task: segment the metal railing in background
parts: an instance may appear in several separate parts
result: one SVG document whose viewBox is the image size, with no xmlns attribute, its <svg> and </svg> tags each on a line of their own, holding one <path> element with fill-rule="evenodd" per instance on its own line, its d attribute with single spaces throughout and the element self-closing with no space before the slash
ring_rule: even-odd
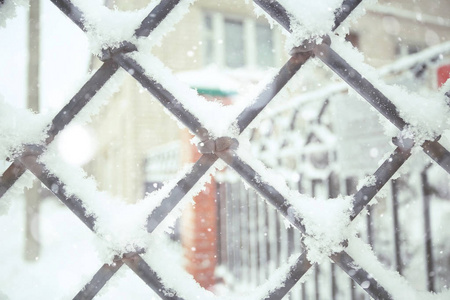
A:
<svg viewBox="0 0 450 300">
<path fill-rule="evenodd" d="M 24 145 L 24 150 L 12 158 L 13 162 L 0 178 L 0 197 L 4 194 L 25 171 L 29 170 L 46 186 L 91 230 L 95 232 L 96 218 L 95 214 L 87 214 L 83 204 L 83 200 L 74 195 L 67 196 L 65 183 L 59 178 L 48 171 L 45 165 L 39 162 L 38 158 L 55 137 L 83 108 L 120 67 L 125 69 L 169 111 L 203 142 L 199 146 L 199 151 L 203 154 L 190 171 L 178 183 L 148 218 L 147 229 L 150 234 L 165 219 L 186 194 L 217 160 L 221 159 L 232 168 L 289 222 L 301 233 L 305 233 L 305 228 L 300 217 L 288 212 L 295 209 L 279 191 L 268 183 L 259 181 L 260 176 L 235 150 L 236 143 L 230 138 L 224 137 L 214 140 L 208 131 L 192 112 L 184 108 L 180 101 L 163 86 L 145 72 L 144 68 L 126 54 L 137 50 L 136 46 L 125 40 L 120 48 L 114 49 L 104 49 L 102 57 L 103 65 L 58 114 L 53 119 L 47 132 L 47 138 L 43 144 L 35 145 Z M 383 115 L 401 130 L 408 124 L 399 115 L 396 108 L 390 101 L 326 43 L 311 44 L 311 48 L 292 56 L 256 98 L 237 118 L 237 126 L 240 133 L 244 130 L 305 63 L 311 56 L 316 56 L 347 82 Z M 163 299 L 182 299 L 181 293 L 174 287 L 165 286 L 162 282 L 161 278 L 141 256 L 145 249 L 140 249 L 117 258 L 110 264 L 104 264 L 74 299 L 92 299 L 125 263 L 132 270 Z M 351 219 L 354 219 L 410 156 L 414 142 L 407 144 L 399 144 L 395 150 L 375 172 L 376 184 L 369 187 L 364 187 L 354 194 L 355 201 Z M 344 251 L 330 255 L 330 259 L 338 266 L 369 295 L 376 299 L 393 299 L 387 290 L 363 268 L 358 267 L 350 255 Z M 304 252 L 295 261 L 278 286 L 270 291 L 265 299 L 280 299 L 286 295 L 312 266 Z M 153 31 L 171 12 L 182 0 L 161 1 L 143 21 L 135 33 L 136 38 L 147 38 Z M 450 170 L 450 153 L 436 141 L 426 141 L 422 146 L 427 154 L 449 173 Z M 287 30 L 290 30 L 289 18 L 284 8 L 277 1 L 253 1 L 261 7 Z M 69 0 L 50 0 L 68 17 L 85 32 L 83 12 Z M 341 8 L 336 11 L 334 29 L 348 16 L 361 1 L 345 0 Z M 264 211 L 266 207 L 258 207 L 258 211 Z M 247 246 L 255 247 L 254 241 Z"/>
<path fill-rule="evenodd" d="M 289 107 L 282 111 L 277 111 L 277 119 L 271 115 L 261 121 L 266 125 L 253 129 L 251 142 L 255 154 L 268 166 L 283 174 L 291 188 L 320 199 L 329 198 L 336 198 L 339 194 L 352 195 L 357 192 L 358 175 L 365 176 L 364 171 L 359 170 L 352 176 L 340 173 L 340 167 L 336 160 L 336 145 L 334 141 L 338 140 L 338 133 L 333 132 L 333 122 L 330 116 L 330 106 L 351 96 L 344 94 L 311 92 L 299 96 L 303 101 L 297 105 L 294 113 Z M 270 274 L 285 263 L 291 255 L 304 250 L 300 242 L 302 234 L 290 228 L 286 228 L 282 217 L 264 202 L 256 192 L 248 189 L 235 173 L 227 170 L 218 180 L 219 232 L 223 232 L 220 238 L 220 273 L 229 284 L 239 291 L 262 284 Z M 434 191 L 427 182 L 426 174 L 429 166 L 422 173 L 409 175 L 420 176 L 423 187 L 419 188 L 404 175 L 400 178 L 391 180 L 387 194 L 377 199 L 384 203 L 382 211 L 377 211 L 377 207 L 369 206 L 367 215 L 360 219 L 362 229 L 359 233 L 377 253 L 383 264 L 403 275 L 411 271 L 409 254 L 423 248 L 425 253 L 421 260 L 422 269 L 415 269 L 413 273 L 423 272 L 427 290 L 435 292 L 447 285 L 448 272 L 442 270 L 438 271 L 434 265 L 437 260 L 433 258 L 433 249 L 440 246 L 432 243 L 432 230 L 430 222 L 430 194 Z M 291 300 L 304 299 L 364 299 L 364 295 L 350 283 L 336 273 L 334 264 L 322 264 L 314 269 L 314 273 L 308 282 L 296 285 L 289 293 Z M 415 198 L 423 200 L 423 210 L 422 217 L 414 220 L 424 226 L 423 230 L 425 239 L 414 243 L 408 240 L 408 232 L 403 226 L 400 216 L 405 214 L 407 207 L 416 204 Z M 306 124 L 296 124 L 297 115 L 304 110 L 312 110 L 311 105 L 316 112 L 316 116 Z M 406 67 L 397 77 L 407 77 L 415 68 Z M 369 120 L 371 115 L 369 110 L 365 115 L 366 124 L 372 124 Z M 440 251 L 440 257 L 448 257 L 450 253 Z M 411 83 L 419 84 L 422 79 L 413 78 Z M 266 145 L 267 141 L 278 146 L 274 148 Z M 308 148 L 309 144 L 315 148 L 312 153 Z M 425 59 L 416 64 L 427 64 Z M 378 121 L 376 114 L 372 113 L 373 117 Z M 322 120 L 324 116 L 328 117 L 326 122 Z M 407 193 L 413 189 L 414 195 Z M 349 103 L 340 103 L 344 106 Z"/>
</svg>

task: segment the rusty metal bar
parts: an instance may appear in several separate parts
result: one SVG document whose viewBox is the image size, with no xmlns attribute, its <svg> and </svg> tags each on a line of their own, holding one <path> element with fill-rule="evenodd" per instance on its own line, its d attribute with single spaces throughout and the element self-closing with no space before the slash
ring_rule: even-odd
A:
<svg viewBox="0 0 450 300">
<path fill-rule="evenodd" d="M 148 37 L 153 30 L 159 25 L 176 6 L 181 0 L 166 0 L 160 2 L 141 23 L 139 28 L 135 29 L 135 37 Z M 56 6 L 70 19 L 81 29 L 86 32 L 87 30 L 84 24 L 84 18 L 83 14 L 80 9 L 73 4 L 70 0 L 50 0 Z"/>
<path fill-rule="evenodd" d="M 310 57 L 308 56 L 303 59 L 299 59 L 298 57 L 291 57 L 288 61 L 280 70 L 270 83 L 268 83 L 261 93 L 257 97 L 250 106 L 246 107 L 239 115 L 237 119 L 237 123 L 240 133 L 241 133 L 268 104 L 296 73 L 307 60 Z"/>
<path fill-rule="evenodd" d="M 260 175 L 249 165 L 239 157 L 237 153 L 231 150 L 227 150 L 216 154 L 232 168 L 268 202 L 274 206 L 290 223 L 303 233 L 305 233 L 305 228 L 302 223 L 302 219 L 295 213 L 296 209 L 289 203 L 287 199 L 273 187 L 261 179 Z M 391 299 L 389 295 L 385 289 L 376 283 L 376 280 L 369 275 L 364 269 L 359 269 L 355 273 L 354 266 L 355 264 L 352 258 L 344 251 L 340 252 L 340 253 L 332 255 L 331 258 L 336 263 L 356 282 L 360 285 L 364 283 L 361 287 L 367 291 L 370 295 L 376 299 Z M 366 288 L 366 282 L 370 284 Z M 378 295 L 381 297 L 376 297 Z"/>
<path fill-rule="evenodd" d="M 70 101 L 55 117 L 52 121 L 51 125 L 47 132 L 48 136 L 45 143 L 47 145 L 52 142 L 56 135 L 73 119 L 111 77 L 118 69 L 118 65 L 112 61 L 106 61 L 96 72 L 76 94 Z M 170 0 L 168 1 L 163 1 L 155 7 L 152 11 L 143 21 L 140 26 L 136 31 L 136 36 L 145 37 L 149 35 L 172 10 L 179 2 L 179 0 Z M 10 188 L 26 170 L 17 162 L 10 165 L 10 167 L 4 172 L 0 178 L 0 198 Z M 84 31 L 87 31 L 83 24 L 83 13 L 68 0 L 51 0 L 62 12 Z"/>
<path fill-rule="evenodd" d="M 208 170 L 214 163 L 218 159 L 217 156 L 209 154 L 203 154 L 200 158 L 194 165 L 189 173 L 179 181 L 176 186 L 172 189 L 167 197 L 162 200 L 161 204 L 154 209 L 147 219 L 147 230 L 149 233 L 153 232 L 156 228 L 167 216 L 179 202 L 197 182 Z"/>
<path fill-rule="evenodd" d="M 396 107 L 383 93 L 376 88 L 365 78 L 329 46 L 324 44 L 320 44 L 314 50 L 315 55 L 338 75 L 363 97 L 384 116 L 394 124 L 398 128 L 401 130 L 405 128 L 407 124 L 399 115 Z"/>
<path fill-rule="evenodd" d="M 376 171 L 373 175 L 376 180 L 374 185 L 367 186 L 363 186 L 354 196 L 354 201 L 353 210 L 351 216 L 352 221 L 364 208 L 390 179 L 397 171 L 406 161 L 411 155 L 412 144 L 410 148 L 404 149 L 397 147 L 394 151 L 383 163 Z"/>
<path fill-rule="evenodd" d="M 73 120 L 73 119 L 85 106 L 98 92 L 115 73 L 119 67 L 116 63 L 109 61 L 103 64 L 66 105 L 62 109 L 53 119 L 50 127 L 47 131 L 47 137 L 45 141 L 45 145 L 50 144 L 58 133 L 69 123 Z"/>
<path fill-rule="evenodd" d="M 123 259 L 124 263 L 138 275 L 148 286 L 154 290 L 156 294 L 162 298 L 160 299 L 164 299 L 182 300 L 183 298 L 179 297 L 176 292 L 166 287 L 162 284 L 161 279 L 151 267 L 143 260 L 141 256 L 137 254 L 132 254 Z"/>
<path fill-rule="evenodd" d="M 174 96 L 159 83 L 152 78 L 146 75 L 144 68 L 139 65 L 135 60 L 122 53 L 117 54 L 112 58 L 124 69 L 128 72 L 146 89 L 156 98 L 160 101 L 162 105 L 166 108 L 186 126 L 193 133 L 198 134 L 201 129 L 203 129 L 203 124 L 201 124 L 197 117 L 187 110 L 184 107 Z M 205 138 L 209 135 L 207 132 Z"/>
<path fill-rule="evenodd" d="M 289 271 L 286 275 L 282 282 L 276 289 L 272 290 L 268 296 L 263 300 L 275 300 L 282 299 L 288 293 L 310 268 L 313 265 L 309 262 L 306 257 L 306 250 L 298 257 L 294 264 L 290 267 Z"/>
<path fill-rule="evenodd" d="M 47 131 L 47 137 L 45 141 L 45 146 L 51 143 L 59 132 L 72 120 L 100 89 L 111 77 L 118 70 L 118 65 L 113 62 L 107 62 L 98 70 L 76 94 L 70 101 L 53 119 L 49 128 Z M 26 170 L 19 162 L 15 161 L 2 175 L 0 179 L 0 198 L 9 189 Z"/>
<path fill-rule="evenodd" d="M 254 2 L 262 8 L 266 12 L 276 21 L 284 28 L 289 32 L 292 32 L 290 27 L 290 20 L 289 15 L 285 8 L 276 1 L 272 0 L 268 1 L 264 0 L 254 0 Z M 335 16 L 335 20 L 334 24 L 332 28 L 333 31 L 340 26 L 340 25 L 350 14 L 363 0 L 344 0 L 340 8 L 339 8 L 334 12 Z"/>
<path fill-rule="evenodd" d="M 88 31 L 84 25 L 83 18 L 83 13 L 69 0 L 51 0 L 55 6 L 56 6 L 70 19 L 80 28 L 84 31 Z"/>
<path fill-rule="evenodd" d="M 227 150 L 216 154 L 231 167 L 260 194 L 271 204 L 292 224 L 303 233 L 305 232 L 305 228 L 300 218 L 293 213 L 295 209 L 285 198 L 282 194 L 270 185 L 264 182 L 259 174 L 249 165 L 237 155 L 237 153 L 231 150 Z"/>
<path fill-rule="evenodd" d="M 406 128 L 407 124 L 399 115 L 396 107 L 384 94 L 375 87 L 337 53 L 326 44 L 320 44 L 314 50 L 316 56 L 320 59 L 338 75 L 345 81 L 367 101 L 400 130 Z M 450 174 L 450 152 L 436 141 L 426 141 L 422 146 L 426 154 L 428 155 Z"/>
<path fill-rule="evenodd" d="M 76 300 L 88 300 L 93 299 L 104 286 L 114 275 L 118 270 L 122 267 L 123 263 L 120 259 L 110 264 L 104 264 L 97 272 L 94 276 L 73 299 Z"/>
<path fill-rule="evenodd" d="M 95 232 L 94 225 L 95 227 L 95 217 L 91 214 L 87 212 L 81 200 L 75 195 L 67 196 L 65 184 L 57 177 L 49 172 L 43 164 L 37 162 L 37 156 L 33 155 L 28 155 L 20 157 L 20 162 L 39 179 L 42 183 L 70 209 L 88 228 Z"/>
<path fill-rule="evenodd" d="M 373 276 L 368 273 L 357 264 L 345 251 L 335 254 L 333 254 L 330 258 L 356 282 L 364 290 L 373 298 L 378 300 L 393 300 L 392 296 L 380 285 L 378 283 Z"/>
<path fill-rule="evenodd" d="M 153 30 L 160 24 L 175 7 L 179 4 L 180 0 L 168 0 L 164 1 L 161 1 L 152 11 L 141 23 L 140 27 L 135 31 L 135 36 L 140 37 L 148 37 Z"/>
<path fill-rule="evenodd" d="M 14 161 L 4 172 L 0 178 L 0 198 L 10 189 L 20 176 L 22 176 L 25 171 L 26 171 L 26 167 L 18 161 Z"/>
</svg>

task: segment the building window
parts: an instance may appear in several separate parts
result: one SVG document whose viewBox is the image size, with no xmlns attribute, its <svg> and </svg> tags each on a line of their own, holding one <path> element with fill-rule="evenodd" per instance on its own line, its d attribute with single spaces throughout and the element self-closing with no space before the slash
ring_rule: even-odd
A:
<svg viewBox="0 0 450 300">
<path fill-rule="evenodd" d="M 225 49 L 225 64 L 227 67 L 234 68 L 243 67 L 246 63 L 246 59 L 244 41 L 244 26 L 242 21 L 238 21 L 229 19 L 225 19 L 224 26 L 225 33 L 223 42 Z"/>
<path fill-rule="evenodd" d="M 204 18 L 204 22 L 203 31 L 204 37 L 203 41 L 204 49 L 204 59 L 205 65 L 209 65 L 213 63 L 214 61 L 214 39 L 213 24 L 213 20 L 211 15 L 207 14 Z"/>
<path fill-rule="evenodd" d="M 274 45 L 273 34 L 271 29 L 269 25 L 263 24 L 256 24 L 256 42 L 257 66 L 275 66 L 275 50 Z"/>
<path fill-rule="evenodd" d="M 220 13 L 208 12 L 204 14 L 203 25 L 203 54 L 204 65 L 216 64 L 221 67 L 237 68 L 248 67 L 269 67 L 274 66 L 277 58 L 277 43 L 276 34 L 270 27 L 268 23 L 264 23 L 254 19 L 227 15 Z"/>
</svg>

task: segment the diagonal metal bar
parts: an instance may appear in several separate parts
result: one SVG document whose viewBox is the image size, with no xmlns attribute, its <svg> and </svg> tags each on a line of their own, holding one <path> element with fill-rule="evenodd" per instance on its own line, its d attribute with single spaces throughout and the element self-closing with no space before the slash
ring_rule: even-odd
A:
<svg viewBox="0 0 450 300">
<path fill-rule="evenodd" d="M 250 123 L 295 74 L 306 61 L 311 57 L 308 53 L 300 57 L 292 57 L 282 68 L 272 82 L 269 83 L 266 88 L 268 92 L 259 95 L 253 105 L 246 108 L 238 117 L 238 127 L 241 133 Z M 264 10 L 275 20 L 284 27 L 287 31 L 291 32 L 290 25 L 290 19 L 286 10 L 276 1 L 253 0 L 254 2 Z M 344 1 L 340 9 L 335 12 L 335 22 L 332 30 L 335 30 L 348 16 L 357 6 L 362 0 L 344 0 Z"/>
<path fill-rule="evenodd" d="M 151 267 L 144 261 L 140 255 L 136 254 L 127 257 L 123 259 L 124 263 L 131 269 L 151 288 L 163 299 L 167 299 L 180 300 L 184 298 L 177 296 L 176 292 L 166 287 L 161 283 L 161 279 Z"/>
<path fill-rule="evenodd" d="M 97 272 L 93 277 L 88 284 L 86 284 L 82 290 L 72 299 L 76 300 L 89 300 L 94 298 L 98 293 L 105 285 L 124 264 L 122 260 L 118 260 L 111 264 L 104 264 Z"/>
<path fill-rule="evenodd" d="M 269 103 L 287 83 L 305 63 L 309 59 L 309 55 L 302 56 L 291 57 L 288 61 L 280 70 L 270 83 L 268 83 L 264 89 L 256 98 L 251 105 L 245 108 L 239 115 L 237 119 L 237 125 L 241 134 L 244 130 L 254 119 Z"/>
<path fill-rule="evenodd" d="M 391 155 L 383 163 L 376 171 L 373 175 L 375 178 L 375 184 L 370 186 L 363 186 L 354 196 L 353 210 L 351 216 L 351 221 L 356 217 L 381 189 L 392 177 L 406 161 L 411 155 L 411 150 L 413 146 L 413 143 L 411 143 L 410 147 L 405 148 L 397 147 Z"/>
<path fill-rule="evenodd" d="M 292 224 L 303 233 L 305 232 L 305 228 L 300 218 L 294 214 L 296 210 L 285 198 L 281 193 L 269 184 L 262 180 L 260 175 L 249 165 L 245 161 L 241 159 L 237 153 L 232 150 L 221 151 L 216 154 L 231 167 L 246 181 L 271 204 Z"/>
<path fill-rule="evenodd" d="M 288 31 L 292 33 L 289 14 L 282 5 L 280 5 L 277 1 L 273 0 L 268 1 L 264 0 L 253 0 L 259 6 L 266 12 L 283 27 Z M 344 0 L 340 8 L 339 8 L 334 12 L 335 16 L 335 21 L 331 31 L 333 31 L 340 26 L 340 25 L 350 14 L 363 0 Z"/>
<path fill-rule="evenodd" d="M 70 196 L 66 196 L 66 189 L 65 185 L 59 178 L 52 174 L 50 174 L 43 164 L 37 162 L 37 157 L 34 155 L 26 155 L 19 158 L 20 162 L 30 171 L 56 196 L 90 229 L 95 232 L 94 225 L 95 227 L 95 217 L 87 212 L 80 199 L 74 195 Z"/>
<path fill-rule="evenodd" d="M 426 141 L 421 145 L 425 153 L 430 157 L 442 167 L 449 173 L 450 173 L 450 154 L 448 150 L 439 143 L 436 141 Z"/>
<path fill-rule="evenodd" d="M 22 156 L 20 160 L 25 166 L 29 170 L 71 210 L 91 231 L 95 232 L 95 217 L 92 215 L 87 213 L 80 199 L 73 195 L 71 196 L 67 196 L 65 186 L 60 179 L 48 172 L 44 166 L 36 161 L 37 159 L 35 155 Z M 160 281 L 158 276 L 138 254 L 133 253 L 131 254 L 126 254 L 123 261 L 159 295 L 164 299 L 181 299 L 173 292 L 165 288 Z M 113 276 L 115 272 L 111 273 L 113 269 L 107 271 L 107 267 L 103 267 L 85 287 L 89 287 L 89 294 L 93 293 L 96 289 L 100 290 L 102 286 L 99 285 L 104 281 L 106 282 L 108 276 Z"/>
<path fill-rule="evenodd" d="M 411 150 L 413 145 L 411 142 L 410 147 L 406 148 L 397 147 L 394 151 L 377 170 L 373 175 L 376 179 L 376 184 L 373 186 L 363 186 L 354 196 L 354 200 L 351 217 L 352 221 L 372 199 L 376 194 L 387 182 L 411 155 Z M 312 265 L 306 259 L 306 252 L 303 252 L 302 256 L 298 258 L 295 264 L 291 268 L 286 280 L 281 284 L 279 288 L 273 292 L 274 296 L 270 295 L 271 298 L 266 298 L 271 300 L 280 299 L 285 296 L 308 270 Z"/>
<path fill-rule="evenodd" d="M 61 11 L 79 27 L 84 31 L 88 31 L 84 25 L 83 18 L 84 20 L 83 14 L 79 9 L 68 0 L 51 0 Z"/>
<path fill-rule="evenodd" d="M 26 167 L 18 161 L 14 161 L 4 172 L 0 178 L 0 198 L 10 189 L 20 176 L 22 176 L 26 170 Z"/>
<path fill-rule="evenodd" d="M 398 128 L 402 130 L 408 125 L 399 115 L 396 107 L 386 96 L 349 64 L 337 53 L 327 45 L 321 44 L 314 49 L 316 56 L 321 60 L 345 81 L 367 101 L 392 123 Z M 424 143 L 425 147 L 424 149 L 426 154 L 430 156 L 434 160 L 444 169 L 450 174 L 450 152 L 436 141 L 428 141 Z"/>
<path fill-rule="evenodd" d="M 375 280 L 372 275 L 368 273 L 363 269 L 358 266 L 358 265 L 346 252 L 342 251 L 342 252 L 332 255 L 331 258 L 334 262 L 350 276 L 353 280 L 359 284 L 362 289 L 366 291 L 373 299 L 388 300 L 393 300 L 392 296 Z"/>
<path fill-rule="evenodd" d="M 260 0 L 253 0 L 254 4 L 255 3 L 259 6 L 267 13 L 271 16 L 271 18 L 278 22 L 281 25 L 289 32 L 291 32 L 290 25 L 290 19 L 289 15 L 283 6 L 281 5 L 276 1 L 270 0 L 272 1 Z"/>
<path fill-rule="evenodd" d="M 241 133 L 261 111 L 286 84 L 304 63 L 295 59 L 290 59 L 268 85 L 262 91 L 256 98 L 253 105 L 246 108 L 238 117 L 238 125 Z M 149 84 L 151 89 L 150 92 L 154 91 L 158 92 L 158 96 L 162 98 L 163 105 L 168 109 L 174 107 L 175 115 L 180 117 L 179 119 L 183 118 L 188 125 L 191 120 L 196 120 L 193 116 L 189 116 L 180 103 L 167 91 L 158 85 L 156 87 L 154 81 L 143 74 L 143 70 L 134 70 L 133 74 L 140 73 L 143 75 L 135 75 L 142 79 L 141 84 Z M 176 191 L 177 188 L 166 198 L 161 203 L 152 213 L 148 220 L 147 227 L 148 231 L 152 232 L 158 225 L 173 209 L 185 195 Z M 207 157 L 204 154 L 194 166 L 195 172 L 191 172 L 178 183 L 183 187 L 182 190 L 186 192 L 189 185 L 189 190 L 213 164 L 218 158 L 214 155 Z M 191 126 L 191 131 L 198 132 L 200 124 L 195 121 Z M 133 64 L 127 66 L 132 68 L 137 67 L 141 66 Z"/>
<path fill-rule="evenodd" d="M 161 1 L 152 11 L 141 23 L 140 27 L 135 31 L 135 37 L 148 37 L 153 30 L 158 26 L 175 7 L 175 6 L 179 4 L 180 0 L 169 0 L 167 1 Z"/>
<path fill-rule="evenodd" d="M 327 45 L 318 45 L 313 51 L 315 52 L 316 56 L 345 81 L 356 91 L 362 96 L 385 117 L 392 122 L 395 126 L 401 130 L 405 128 L 407 124 L 399 115 L 396 107 L 385 95 L 376 88 L 356 70 L 347 63 L 343 58 Z"/>
<path fill-rule="evenodd" d="M 307 254 L 305 250 L 299 257 L 296 261 L 291 267 L 281 284 L 279 284 L 277 288 L 271 291 L 268 296 L 263 299 L 265 300 L 276 300 L 283 299 L 296 284 L 306 273 L 313 265 L 308 261 L 306 257 Z"/>
<path fill-rule="evenodd" d="M 59 113 L 54 118 L 47 132 L 48 136 L 45 143 L 47 145 L 52 142 L 55 137 L 93 97 L 99 90 L 111 77 L 118 69 L 118 65 L 112 61 L 106 61 L 91 78 Z M 163 1 L 155 7 L 149 15 L 144 19 L 139 28 L 135 32 L 136 36 L 143 37 L 148 36 L 172 10 L 179 2 L 179 0 L 170 0 L 168 1 Z M 22 164 L 14 163 L 0 176 L 0 199 L 25 171 Z M 77 25 L 84 31 L 86 31 L 83 21 L 83 13 L 68 0 L 50 0 Z"/>
<path fill-rule="evenodd" d="M 148 37 L 153 30 L 159 25 L 176 6 L 181 0 L 166 0 L 160 2 L 141 23 L 139 28 L 135 30 L 135 37 Z M 77 7 L 69 0 L 50 0 L 56 6 L 70 19 L 81 29 L 86 32 L 87 30 L 84 24 L 84 16 L 81 10 Z"/>
<path fill-rule="evenodd" d="M 185 125 L 192 132 L 197 134 L 203 129 L 203 125 L 200 122 L 197 117 L 187 110 L 184 107 L 173 95 L 160 84 L 150 77 L 146 75 L 143 67 L 138 64 L 135 60 L 122 53 L 120 53 L 112 58 L 124 69 L 128 72 L 146 89 L 155 97 L 160 101 L 163 106 L 167 109 Z M 209 134 L 206 132 L 203 138 L 207 138 Z"/>
<path fill-rule="evenodd" d="M 115 62 L 107 62 L 96 72 L 76 94 L 70 101 L 53 119 L 49 128 L 47 131 L 47 137 L 45 141 L 45 145 L 51 144 L 55 137 L 96 94 L 100 89 L 111 77 L 115 73 L 119 67 Z M 0 179 L 0 197 L 10 188 L 25 171 L 25 168 L 19 162 L 13 162 L 10 166 L 2 175 Z"/>
<path fill-rule="evenodd" d="M 138 262 L 138 266 L 140 263 L 143 270 L 141 273 L 144 280 L 145 282 L 151 286 L 156 284 L 160 284 L 160 279 L 156 278 L 155 280 L 149 280 L 149 278 L 152 278 L 152 275 L 157 275 L 153 272 L 148 273 L 149 266 L 138 256 L 142 261 L 142 263 Z M 352 262 L 351 258 L 348 255 L 343 257 L 346 258 L 342 261 L 345 261 L 344 266 L 348 267 Z M 70 10 L 69 9 L 69 13 L 75 16 L 78 15 Z M 70 3 L 70 1 L 56 1 L 56 0 L 53 2 L 66 2 Z M 371 295 L 379 296 L 383 294 L 374 294 L 372 293 Z M 24 158 L 23 157 L 22 162 L 27 160 L 29 158 Z M 360 278 L 364 278 L 364 276 L 368 274 L 361 274 L 364 275 Z M 166 299 L 175 299 L 172 297 L 168 298 Z M 352 2 L 352 1 L 346 1 L 348 2 Z M 138 274 L 139 276 L 138 272 L 134 271 Z M 357 2 L 358 1 L 354 1 L 353 2 Z M 255 117 L 257 114 L 256 112 Z"/>
<path fill-rule="evenodd" d="M 315 51 L 316 56 L 318 57 L 349 84 L 397 127 L 402 130 L 406 126 L 406 122 L 398 115 L 397 110 L 393 104 L 379 91 L 327 45 L 323 44 L 317 47 Z M 426 141 L 422 146 L 427 154 L 450 174 L 450 152 L 436 141 Z M 285 28 L 290 32 L 290 20 L 286 11 L 277 1 L 268 1 L 254 0 L 260 6 Z M 335 14 L 335 23 L 333 30 L 337 28 L 341 23 L 361 1 L 359 0 L 345 0 L 341 8 Z M 353 76 L 347 76 L 350 72 Z"/>
<path fill-rule="evenodd" d="M 45 141 L 45 145 L 51 144 L 55 137 L 85 106 L 98 92 L 115 73 L 119 67 L 117 64 L 111 61 L 107 61 L 102 65 L 74 96 L 53 119 L 50 127 L 47 132 L 48 137 Z"/>
<path fill-rule="evenodd" d="M 413 145 L 412 143 L 406 148 L 397 147 L 394 151 L 377 170 L 374 174 L 376 180 L 376 184 L 370 187 L 364 186 L 354 195 L 353 211 L 351 217 L 352 221 L 371 200 L 375 195 L 387 182 L 411 155 L 411 150 Z M 308 270 L 312 266 L 306 258 L 306 252 L 303 252 L 294 265 L 290 269 L 286 279 L 283 282 L 277 289 L 271 292 L 267 299 L 275 300 L 276 299 L 280 299 L 285 296 Z M 369 281 L 363 285 L 365 286 L 371 282 Z"/>
<path fill-rule="evenodd" d="M 262 180 L 260 176 L 253 168 L 240 158 L 238 154 L 231 150 L 222 151 L 216 154 L 231 167 L 268 202 L 274 206 L 290 223 L 303 233 L 305 233 L 305 228 L 300 217 L 295 215 L 296 210 L 283 195 L 272 186 Z M 382 297 L 375 299 L 391 299 L 386 290 L 381 286 L 377 284 L 375 279 L 363 269 L 358 269 L 358 272 L 355 273 L 353 266 L 355 265 L 351 257 L 343 251 L 341 253 L 333 255 L 331 258 L 356 282 L 361 285 L 363 282 L 368 281 L 370 284 L 367 288 L 365 283 L 362 287 L 371 295 L 381 295 Z M 302 262 L 299 268 L 303 270 L 311 267 L 306 262 Z M 388 295 L 387 298 L 383 296 Z M 361 280 L 365 278 L 366 280 Z"/>
<path fill-rule="evenodd" d="M 145 75 L 145 70 L 133 60 L 128 58 L 125 54 L 121 53 L 113 58 L 127 71 L 132 71 L 133 76 L 147 89 L 170 111 L 193 132 L 198 133 L 202 127 L 198 119 L 186 110 L 182 106 L 173 95 L 172 95 L 154 80 Z M 304 63 L 308 57 L 304 61 L 297 58 L 291 58 L 280 71 L 271 83 L 269 83 L 268 88 L 257 99 L 254 105 L 247 108 L 239 115 L 238 121 L 239 126 L 241 133 L 248 125 L 292 77 Z M 171 196 L 163 200 L 162 205 L 156 208 L 148 220 L 148 231 L 153 231 L 160 222 L 165 218 L 181 199 L 183 195 L 175 189 Z M 192 186 L 204 174 L 196 174 L 197 176 L 189 176 L 184 181 Z M 205 172 L 213 163 L 210 159 L 210 163 L 203 165 Z M 137 29 L 136 35 L 144 35 L 145 30 Z M 152 22 L 146 19 L 141 24 L 148 24 Z M 176 4 L 174 2 L 172 6 L 168 6 L 173 8 Z M 162 10 L 168 9 L 166 5 Z M 71 1 L 64 1 L 69 3 Z"/>
<path fill-rule="evenodd" d="M 194 165 L 189 173 L 184 176 L 170 192 L 168 196 L 162 200 L 161 204 L 153 210 L 151 214 L 147 217 L 147 231 L 150 233 L 154 231 L 158 225 L 162 222 L 181 200 L 192 188 L 198 181 L 217 160 L 217 156 L 210 154 L 203 154 L 200 158 Z"/>
<path fill-rule="evenodd" d="M 362 1 L 363 0 L 344 0 L 340 8 L 336 11 L 335 12 L 335 22 L 332 28 L 333 31 L 340 26 L 340 25 L 350 14 Z"/>
</svg>

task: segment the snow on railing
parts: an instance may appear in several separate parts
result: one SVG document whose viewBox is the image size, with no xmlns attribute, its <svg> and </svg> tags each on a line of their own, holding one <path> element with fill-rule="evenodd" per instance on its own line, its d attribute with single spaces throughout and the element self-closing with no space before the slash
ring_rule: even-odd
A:
<svg viewBox="0 0 450 300">
<path fill-rule="evenodd" d="M 334 35 L 333 31 L 357 8 L 354 18 L 363 11 L 358 0 L 329 0 L 323 5 L 284 0 L 282 4 L 289 8 L 290 14 L 276 1 L 253 1 L 292 34 L 293 55 L 256 97 L 246 102 L 242 112 L 239 108 L 228 109 L 207 101 L 176 79 L 154 56 L 143 54 L 157 43 L 188 10 L 191 0 L 169 0 L 150 5 L 132 16 L 127 13 L 112 13 L 92 0 L 50 0 L 90 37 L 92 50 L 104 63 L 53 120 L 43 130 L 43 134 L 20 132 L 8 149 L 2 149 L 2 155 L 14 161 L 0 179 L 0 197 L 4 195 L 26 171 L 30 171 L 46 186 L 87 226 L 101 238 L 106 246 L 103 259 L 107 261 L 74 299 L 92 299 L 124 263 L 163 299 L 213 299 L 218 297 L 200 287 L 184 272 L 178 273 L 168 266 L 161 250 L 164 243 L 155 230 L 162 223 L 171 223 L 176 211 L 181 212 L 179 202 L 185 202 L 198 193 L 216 167 L 219 159 L 235 170 L 244 180 L 277 209 L 292 226 L 304 234 L 303 245 L 307 251 L 290 259 L 288 264 L 270 276 L 257 292 L 243 297 L 247 299 L 282 299 L 314 264 L 329 258 L 375 299 L 404 299 L 400 286 L 417 299 L 422 299 L 410 286 L 406 286 L 395 276 L 384 272 L 368 249 L 362 255 L 355 250 L 361 247 L 349 224 L 410 156 L 412 148 L 421 146 L 428 155 L 450 173 L 450 153 L 434 139 L 447 128 L 448 108 L 442 95 L 436 95 L 424 114 L 425 109 L 422 97 L 388 86 L 378 80 L 378 73 L 359 62 L 352 67 L 348 62 L 353 50 Z M 354 196 L 318 201 L 290 189 L 283 178 L 268 169 L 244 149 L 245 140 L 239 136 L 313 55 L 321 60 L 354 89 L 402 132 L 396 142 L 397 148 L 373 174 L 374 184 L 363 186 Z M 53 141 L 61 130 L 80 115 L 90 115 L 101 109 L 102 93 L 113 93 L 120 84 L 113 78 L 121 67 L 130 74 L 158 100 L 172 114 L 196 136 L 201 157 L 193 166 L 135 205 L 126 205 L 99 192 L 92 179 L 86 179 L 83 172 L 64 165 L 52 152 Z M 415 99 L 417 107 L 406 113 L 408 107 L 402 104 Z M 216 122 L 217 112 L 223 113 L 224 122 Z M 443 295 L 426 297 L 445 299 Z M 389 278 L 400 283 L 394 286 Z"/>
</svg>

